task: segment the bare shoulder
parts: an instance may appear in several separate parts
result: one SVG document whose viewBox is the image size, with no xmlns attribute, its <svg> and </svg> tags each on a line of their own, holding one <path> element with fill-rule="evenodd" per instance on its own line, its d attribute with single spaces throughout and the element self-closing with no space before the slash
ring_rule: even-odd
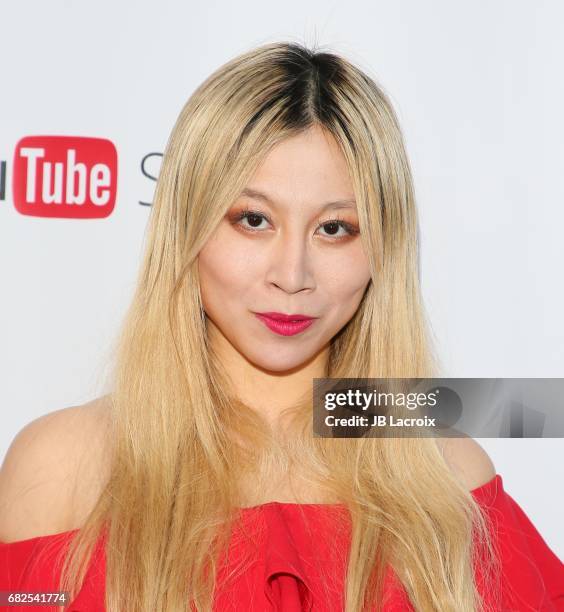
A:
<svg viewBox="0 0 564 612">
<path fill-rule="evenodd" d="M 80 526 L 100 493 L 108 473 L 108 465 L 104 460 L 107 454 L 110 396 L 102 396 L 85 404 L 65 408 L 42 415 L 25 425 L 12 440 L 0 469 L 0 542 L 10 542 L 66 531 Z"/>
<path fill-rule="evenodd" d="M 445 460 L 460 482 L 469 490 L 475 489 L 485 484 L 494 478 L 496 474 L 496 468 L 491 458 L 481 445 L 471 437 L 467 436 L 458 438 L 441 438 L 437 439 L 438 445 L 442 453 Z"/>
</svg>

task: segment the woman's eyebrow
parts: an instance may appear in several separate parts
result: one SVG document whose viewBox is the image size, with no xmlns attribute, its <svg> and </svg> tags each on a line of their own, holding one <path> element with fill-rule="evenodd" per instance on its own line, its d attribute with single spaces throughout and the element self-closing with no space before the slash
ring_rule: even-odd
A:
<svg viewBox="0 0 564 612">
<path fill-rule="evenodd" d="M 353 199 L 340 199 L 324 203 L 320 206 L 321 210 L 349 208 L 356 209 L 356 201 Z M 250 188 L 244 188 L 241 193 L 241 196 L 245 196 L 251 198 L 263 201 L 276 207 L 276 202 L 266 194 L 257 190 Z"/>
</svg>

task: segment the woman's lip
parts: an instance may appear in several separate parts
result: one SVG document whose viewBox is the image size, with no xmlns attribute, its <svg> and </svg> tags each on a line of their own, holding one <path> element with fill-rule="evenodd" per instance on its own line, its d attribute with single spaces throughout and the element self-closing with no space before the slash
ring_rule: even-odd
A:
<svg viewBox="0 0 564 612">
<path fill-rule="evenodd" d="M 308 320 L 314 319 L 317 317 L 311 317 L 306 315 L 298 314 L 287 314 L 276 312 L 264 312 L 260 313 L 255 313 L 255 314 L 272 319 L 276 321 L 289 322 Z"/>
<path fill-rule="evenodd" d="M 272 331 L 280 335 L 289 336 L 300 333 L 309 327 L 316 320 L 313 318 L 309 318 L 296 321 L 284 321 L 276 320 L 262 313 L 255 313 L 256 316 Z"/>
</svg>

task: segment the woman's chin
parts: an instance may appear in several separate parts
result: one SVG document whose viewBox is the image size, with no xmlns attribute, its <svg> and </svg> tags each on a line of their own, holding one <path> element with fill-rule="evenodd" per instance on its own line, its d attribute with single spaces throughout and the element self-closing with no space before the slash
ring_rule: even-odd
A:
<svg viewBox="0 0 564 612">
<path fill-rule="evenodd" d="M 291 373 L 298 370 L 306 365 L 316 356 L 319 351 L 314 347 L 280 347 L 277 343 L 273 343 L 270 347 L 268 343 L 263 343 L 258 348 L 246 351 L 245 357 L 249 361 L 256 367 L 262 370 L 274 373 Z"/>
</svg>

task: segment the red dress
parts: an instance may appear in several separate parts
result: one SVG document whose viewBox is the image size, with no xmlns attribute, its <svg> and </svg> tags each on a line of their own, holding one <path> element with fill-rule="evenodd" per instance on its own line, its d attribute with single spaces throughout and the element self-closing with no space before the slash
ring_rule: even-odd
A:
<svg viewBox="0 0 564 612">
<path fill-rule="evenodd" d="M 347 529 L 336 529 L 335 525 L 345 525 L 349 515 L 340 504 L 298 504 L 279 502 L 271 502 L 243 509 L 217 582 L 214 610 L 218 612 L 228 611 L 263 612 L 276 610 L 286 612 L 342 612 L 345 568 L 344 555 L 349 541 Z M 503 611 L 553 612 L 564 611 L 564 565 L 548 546 L 522 509 L 504 489 L 502 478 L 499 474 L 487 483 L 471 492 L 492 519 L 494 540 L 500 552 L 503 570 Z M 0 591 L 55 592 L 59 572 L 48 559 L 76 530 L 66 532 L 0 544 Z M 102 536 L 99 541 L 82 590 L 68 608 L 68 612 L 103 612 L 105 560 Z M 388 612 L 413 611 L 405 592 L 390 570 L 387 575 L 384 611 Z M 225 582 L 228 572 L 246 559 L 252 564 L 230 583 Z M 50 606 L 4 607 L 0 610 L 20 610 L 46 612 L 56 609 Z M 49 554 L 40 565 L 32 566 L 36 551 L 49 546 Z M 487 594 L 482 593 L 487 606 L 491 606 Z M 326 583 L 321 582 L 320 573 L 326 575 Z M 344 516 L 345 520 L 340 522 L 333 519 Z"/>
</svg>

